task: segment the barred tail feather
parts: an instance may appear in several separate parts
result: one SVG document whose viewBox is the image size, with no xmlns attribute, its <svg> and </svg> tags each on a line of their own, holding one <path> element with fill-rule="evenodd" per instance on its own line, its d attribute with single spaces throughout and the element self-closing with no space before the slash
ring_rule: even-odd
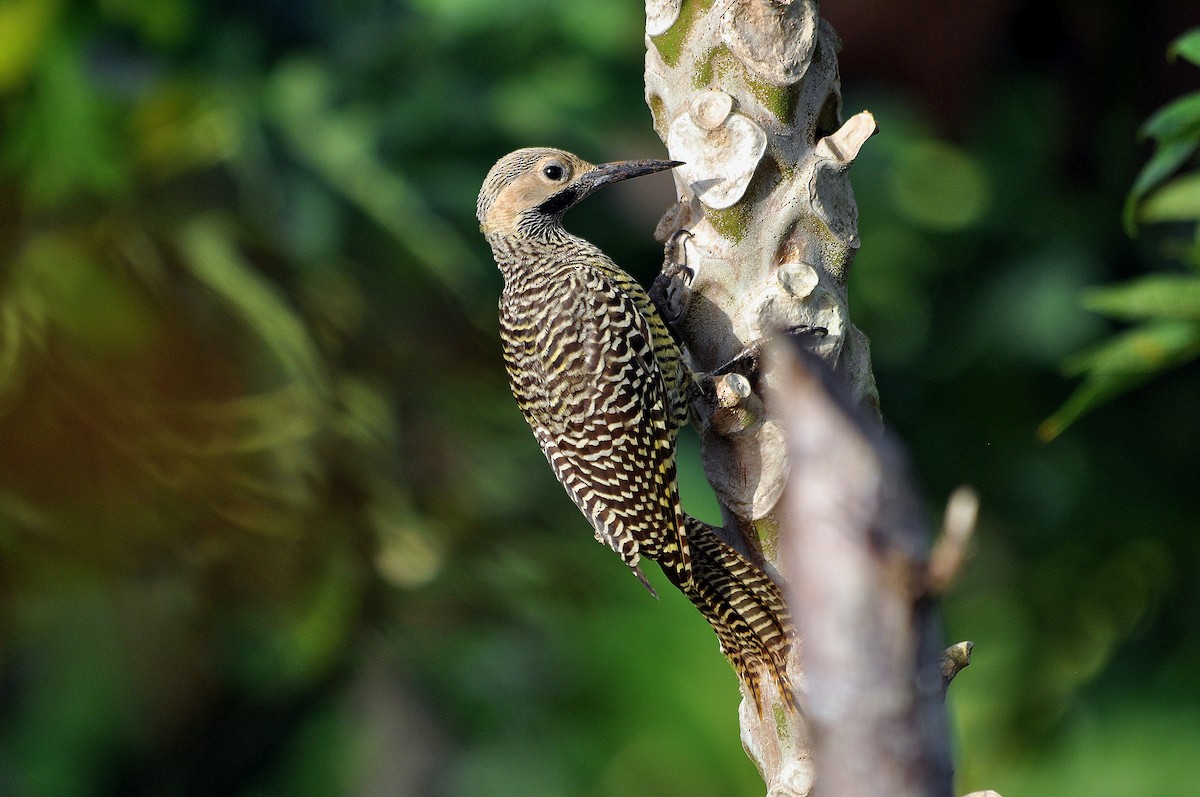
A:
<svg viewBox="0 0 1200 797">
<path fill-rule="evenodd" d="M 795 637 L 795 629 L 779 586 L 757 566 L 721 539 L 712 527 L 691 517 L 686 517 L 687 536 L 692 558 L 692 586 L 683 591 L 713 628 L 724 653 L 753 698 L 760 716 L 762 712 L 761 678 L 764 672 L 771 674 L 787 704 L 796 710 L 796 699 L 787 674 L 788 657 Z"/>
</svg>

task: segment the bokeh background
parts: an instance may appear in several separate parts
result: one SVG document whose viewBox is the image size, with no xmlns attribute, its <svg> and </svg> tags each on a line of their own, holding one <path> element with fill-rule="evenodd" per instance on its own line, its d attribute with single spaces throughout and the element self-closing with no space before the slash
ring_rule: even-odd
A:
<svg viewBox="0 0 1200 797">
<path fill-rule="evenodd" d="M 116 795 L 682 796 L 761 795 L 763 786 L 738 744 L 736 683 L 702 620 L 669 588 L 656 604 L 592 535 L 553 479 L 507 392 L 494 319 L 500 280 L 473 217 L 475 192 L 491 162 L 517 146 L 552 143 L 598 161 L 663 154 L 642 99 L 642 6 L 634 0 L 5 0 L 0 18 L 0 796 L 57 797 Z M 956 484 L 975 484 L 985 507 L 974 556 L 945 608 L 948 638 L 976 641 L 976 659 L 952 687 L 962 791 L 993 787 L 1009 797 L 1200 794 L 1200 505 L 1200 368 L 1190 363 L 1090 414 L 1047 444 L 1035 432 L 1073 390 L 1062 360 L 1113 333 L 1114 323 L 1081 307 L 1083 288 L 1180 268 L 1156 227 L 1129 238 L 1120 226 L 1123 198 L 1150 151 L 1137 126 L 1160 105 L 1200 86 L 1200 69 L 1164 58 L 1168 43 L 1200 20 L 1194 1 L 978 0 L 974 2 L 827 0 L 823 10 L 841 34 L 845 110 L 872 109 L 882 126 L 853 169 L 864 242 L 850 281 L 852 318 L 871 338 L 886 420 L 912 449 L 933 516 Z M 646 280 L 662 258 L 650 232 L 671 198 L 670 181 L 646 178 L 589 201 L 569 222 Z M 683 487 L 690 510 L 711 514 L 693 438 L 682 440 Z"/>
</svg>

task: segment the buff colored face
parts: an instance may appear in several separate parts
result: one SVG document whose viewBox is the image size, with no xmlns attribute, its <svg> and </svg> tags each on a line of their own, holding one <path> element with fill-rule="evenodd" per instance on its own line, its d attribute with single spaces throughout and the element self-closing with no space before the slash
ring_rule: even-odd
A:
<svg viewBox="0 0 1200 797">
<path fill-rule="evenodd" d="M 520 213 L 541 204 L 556 194 L 579 176 L 593 169 L 593 165 L 565 152 L 547 153 L 525 169 L 503 188 L 492 203 L 482 224 L 485 233 L 506 233 L 515 231 Z"/>
</svg>

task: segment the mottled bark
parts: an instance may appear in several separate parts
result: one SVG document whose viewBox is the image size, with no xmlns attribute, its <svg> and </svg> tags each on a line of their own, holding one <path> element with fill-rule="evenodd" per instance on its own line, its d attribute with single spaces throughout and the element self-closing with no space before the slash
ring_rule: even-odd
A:
<svg viewBox="0 0 1200 797">
<path fill-rule="evenodd" d="M 810 0 L 647 0 L 646 98 L 671 157 L 686 163 L 675 171 L 680 202 L 660 222 L 659 232 L 674 260 L 688 269 L 666 290 L 667 312 L 684 340 L 693 370 L 707 373 L 731 359 L 749 342 L 801 325 L 824 328 L 825 336 L 811 339 L 812 350 L 844 377 L 857 404 L 876 414 L 878 402 L 866 338 L 848 320 L 846 275 L 858 245 L 857 212 L 846 171 L 875 128 L 874 118 L 865 111 L 843 123 L 837 62 L 838 38 Z M 779 374 L 764 367 L 749 381 L 736 374 L 719 381 L 707 400 L 696 402 L 705 470 L 722 508 L 728 540 L 788 576 L 778 557 L 781 501 L 789 474 L 785 431 L 780 418 Z M 772 797 L 809 794 L 814 780 L 809 724 L 768 688 L 768 707 L 761 715 L 744 699 L 741 712 L 743 743 L 762 774 Z M 789 672 L 798 694 L 805 694 L 798 647 Z"/>
</svg>

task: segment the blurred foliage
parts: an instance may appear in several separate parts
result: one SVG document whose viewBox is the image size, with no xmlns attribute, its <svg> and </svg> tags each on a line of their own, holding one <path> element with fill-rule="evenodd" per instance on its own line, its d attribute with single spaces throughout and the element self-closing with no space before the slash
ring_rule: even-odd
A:
<svg viewBox="0 0 1200 797">
<path fill-rule="evenodd" d="M 702 620 L 668 588 L 657 605 L 592 536 L 549 472 L 507 392 L 494 325 L 499 278 L 475 229 L 474 195 L 490 163 L 515 146 L 555 143 L 597 160 L 662 154 L 642 101 L 641 5 L 620 0 L 351 0 L 95 0 L 7 0 L 0 12 L 0 664 L 0 795 L 118 795 L 752 795 L 763 788 L 737 741 L 735 681 Z M 934 506 L 959 482 L 977 484 L 985 503 L 978 553 L 945 611 L 951 637 L 976 640 L 975 664 L 954 682 L 953 702 L 962 742 L 961 791 L 989 786 L 1011 795 L 1177 795 L 1200 780 L 1197 610 L 1196 371 L 1194 363 L 1080 421 L 1048 447 L 1035 443 L 1035 427 L 1065 396 L 1057 362 L 1109 333 L 1108 321 L 1077 306 L 1083 287 L 1159 272 L 1155 242 L 1121 236 L 1121 202 L 1140 157 L 1130 142 L 1150 94 L 1134 77 L 1148 44 L 1132 25 L 1098 29 L 1102 91 L 1090 107 L 1061 72 L 1027 54 L 997 58 L 954 137 L 899 89 L 847 74 L 847 108 L 870 107 L 884 126 L 854 168 L 864 242 L 851 277 L 854 319 L 871 337 L 887 419 L 911 446 Z M 661 260 L 649 233 L 668 199 L 648 181 L 593 199 L 569 221 L 646 279 Z M 712 511 L 692 436 L 681 450 L 684 501 L 701 515 Z M 1127 306 L 1185 292 L 1153 282 L 1113 301 Z M 1126 16 L 1156 13 L 1130 1 Z"/>
<path fill-rule="evenodd" d="M 1050 441 L 1080 416 L 1169 368 L 1185 364 L 1200 355 L 1200 274 L 1172 273 L 1142 277 L 1121 285 L 1088 290 L 1083 296 L 1086 308 L 1119 320 L 1137 322 L 1135 326 L 1066 361 L 1068 375 L 1084 377 L 1084 381 L 1063 406 L 1039 427 L 1039 436 Z M 1179 223 L 1186 236 L 1183 240 L 1170 239 L 1169 252 L 1193 271 L 1200 271 L 1200 170 L 1176 174 L 1186 164 L 1196 165 L 1196 154 L 1200 149 L 1200 90 L 1176 100 L 1158 111 L 1142 125 L 1141 136 L 1155 140 L 1155 152 L 1136 178 L 1125 204 L 1125 227 L 1132 236 L 1140 224 Z M 1195 28 L 1174 42 L 1167 51 L 1200 66 L 1200 28 Z"/>
</svg>

